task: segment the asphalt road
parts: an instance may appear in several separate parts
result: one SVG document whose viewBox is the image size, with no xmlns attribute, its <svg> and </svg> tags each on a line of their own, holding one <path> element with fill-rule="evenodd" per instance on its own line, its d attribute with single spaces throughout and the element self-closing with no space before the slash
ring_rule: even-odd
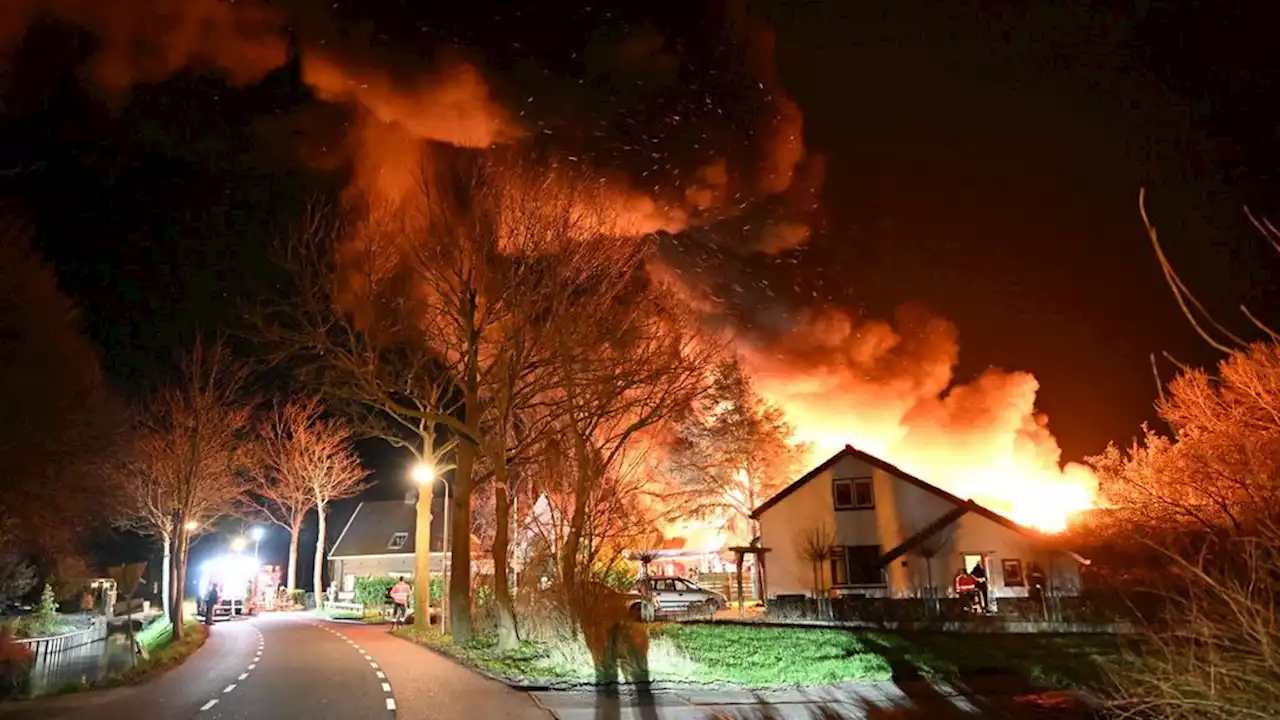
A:
<svg viewBox="0 0 1280 720">
<path fill-rule="evenodd" d="M 390 635 L 387 627 L 322 621 L 305 614 L 282 613 L 216 624 L 206 644 L 182 665 L 142 685 L 12 703 L 0 703 L 0 720 L 87 718 L 91 720 L 232 720 L 266 718 L 413 720 L 926 720 L 975 717 L 1050 720 L 1076 720 L 1092 716 L 1070 698 L 1046 694 L 1023 696 L 906 695 L 892 683 L 872 684 L 837 692 L 780 691 L 756 693 L 723 690 L 655 693 L 646 703 L 625 693 L 621 701 L 592 692 L 521 692 L 484 677 L 426 649 Z"/>
<path fill-rule="evenodd" d="M 4 720 L 87 718 L 94 720 L 175 720 L 179 719 L 236 720 L 255 718 L 370 719 L 549 720 L 552 716 L 527 694 L 479 676 L 425 649 L 388 635 L 386 627 L 323 622 L 303 614 L 269 614 L 250 620 L 218 622 L 205 645 L 179 667 L 139 686 L 80 693 L 26 702 L 0 704 L 0 717 Z"/>
</svg>

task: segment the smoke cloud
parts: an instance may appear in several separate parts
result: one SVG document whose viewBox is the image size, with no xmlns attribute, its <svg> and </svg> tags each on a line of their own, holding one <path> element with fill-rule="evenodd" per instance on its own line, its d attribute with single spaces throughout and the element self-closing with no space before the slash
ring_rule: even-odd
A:
<svg viewBox="0 0 1280 720">
<path fill-rule="evenodd" d="M 222 0 L 117 0 L 109 3 L 98 0 L 7 0 L 0 9 L 0 54 L 14 50 L 32 24 L 42 20 L 60 20 L 92 32 L 99 43 L 89 69 L 93 78 L 107 93 L 119 93 L 139 83 L 157 82 L 188 66 L 205 66 L 225 75 L 233 84 L 250 84 L 284 63 L 288 56 L 288 43 L 283 31 L 285 18 L 277 9 L 256 1 L 226 2 Z"/>
<path fill-rule="evenodd" d="M 662 234 L 661 255 L 651 268 L 705 315 L 708 325 L 733 335 L 763 394 L 783 407 L 800 435 L 825 454 L 851 442 L 953 492 L 1035 525 L 1059 527 L 1065 512 L 1090 506 L 1097 484 L 1082 466 L 1060 467 L 1060 448 L 1035 406 L 1038 384 L 1032 375 L 991 369 L 969 382 L 957 382 L 958 334 L 953 324 L 916 307 L 903 307 L 893 322 L 855 319 L 841 309 L 815 308 L 809 300 L 785 299 L 732 261 L 773 254 L 797 262 L 798 250 L 821 228 L 820 198 L 826 162 L 804 144 L 804 116 L 777 74 L 774 35 L 733 0 L 724 8 L 711 2 L 710 22 L 672 22 L 672 31 L 624 21 L 613 11 L 590 17 L 585 47 L 566 47 L 548 38 L 542 55 L 573 58 L 567 65 L 537 66 L 539 54 L 525 47 L 528 25 L 519 15 L 487 17 L 483 27 L 493 46 L 470 56 L 452 40 L 428 39 L 416 27 L 369 29 L 333 14 L 359 10 L 311 0 L 285 0 L 288 10 L 256 0 L 9 0 L 0 7 L 0 55 L 14 53 L 32 24 L 51 19 L 86 29 L 98 40 L 86 72 L 105 93 L 120 96 L 136 84 L 158 82 L 188 67 L 222 74 L 233 84 L 251 83 L 292 61 L 317 100 L 350 108 L 342 143 L 315 165 L 350 169 L 347 199 L 354 207 L 395 208 L 415 189 L 435 144 L 477 149 L 512 147 L 541 163 L 549 178 L 561 167 L 595 178 L 597 211 L 620 235 Z M 708 24 L 725 28 L 724 37 L 699 41 Z M 400 30 L 400 44 L 385 39 Z"/>
<path fill-rule="evenodd" d="M 1026 524 L 1050 530 L 1062 529 L 1069 513 L 1093 507 L 1098 483 L 1090 470 L 1079 464 L 1060 465 L 1061 451 L 1048 426 L 1048 419 L 1034 408 L 1039 384 L 1031 374 L 990 368 L 970 382 L 959 382 L 953 373 L 960 354 L 956 326 L 918 306 L 908 305 L 899 309 L 894 323 L 877 320 L 857 321 L 839 309 L 803 310 L 783 329 L 741 334 L 737 348 L 763 396 L 783 407 L 799 438 L 813 443 L 815 463 L 849 443 L 964 498 L 970 499 Z"/>
</svg>

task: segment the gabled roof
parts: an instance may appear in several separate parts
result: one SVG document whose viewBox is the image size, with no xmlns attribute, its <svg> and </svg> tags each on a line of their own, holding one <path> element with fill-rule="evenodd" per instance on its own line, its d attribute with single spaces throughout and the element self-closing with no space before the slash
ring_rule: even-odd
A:
<svg viewBox="0 0 1280 720">
<path fill-rule="evenodd" d="M 881 560 L 888 562 L 923 542 L 965 514 L 971 512 L 1035 540 L 1045 540 L 1044 534 L 1019 524 L 1012 520 L 971 500 L 965 500 L 906 472 L 888 462 L 846 444 L 842 450 L 776 494 L 753 511 L 750 517 L 755 518 L 846 457 L 853 457 L 947 501 L 955 505 L 956 509 L 945 514 L 933 523 L 907 540 L 900 546 L 889 551 Z M 1088 564 L 1087 560 L 1069 551 L 1064 551 L 1083 564 Z"/>
<path fill-rule="evenodd" d="M 333 549 L 328 555 L 329 559 L 347 559 L 366 556 L 412 555 L 415 551 L 416 505 L 402 500 L 361 502 L 348 522 Z M 444 547 L 444 499 L 438 495 L 432 500 L 431 552 L 442 552 Z M 408 534 L 403 545 L 398 548 L 390 548 L 393 535 L 403 532 Z"/>
</svg>

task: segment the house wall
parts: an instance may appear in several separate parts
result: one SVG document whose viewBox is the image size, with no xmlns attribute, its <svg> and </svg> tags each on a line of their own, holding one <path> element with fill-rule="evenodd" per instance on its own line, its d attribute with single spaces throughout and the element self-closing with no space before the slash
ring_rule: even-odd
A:
<svg viewBox="0 0 1280 720">
<path fill-rule="evenodd" d="M 773 597 L 792 594 L 813 595 L 815 588 L 814 564 L 804 557 L 805 538 L 826 528 L 836 545 L 879 545 L 883 554 L 956 507 L 949 500 L 852 457 L 845 457 L 758 517 L 762 546 L 772 549 L 766 557 L 767 595 Z M 1072 595 L 1080 593 L 1079 564 L 1068 555 L 1044 548 L 1023 534 L 982 515 L 970 512 L 936 535 L 917 552 L 895 560 L 886 569 L 886 586 L 881 589 L 865 587 L 839 588 L 837 592 L 901 598 L 948 594 L 964 554 L 983 554 L 986 558 L 990 598 L 1027 596 L 1025 580 L 1031 560 L 1039 563 L 1055 592 Z M 835 511 L 832 490 L 834 478 L 872 478 L 875 497 L 875 509 Z M 1019 588 L 1006 585 L 1002 567 L 1004 558 L 1020 560 L 1025 584 Z M 822 562 L 819 592 L 825 594 L 831 587 L 829 562 Z"/>
</svg>

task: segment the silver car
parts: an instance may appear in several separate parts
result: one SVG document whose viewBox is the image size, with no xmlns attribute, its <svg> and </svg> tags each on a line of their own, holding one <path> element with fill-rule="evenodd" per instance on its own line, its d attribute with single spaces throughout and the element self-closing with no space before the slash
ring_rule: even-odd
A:
<svg viewBox="0 0 1280 720">
<path fill-rule="evenodd" d="M 727 607 L 727 599 L 723 594 L 703 588 L 695 582 L 684 578 L 674 577 L 652 577 L 637 582 L 636 592 L 644 592 L 641 584 L 647 582 L 649 591 L 656 603 L 657 614 L 670 615 L 688 613 L 714 613 Z"/>
</svg>

